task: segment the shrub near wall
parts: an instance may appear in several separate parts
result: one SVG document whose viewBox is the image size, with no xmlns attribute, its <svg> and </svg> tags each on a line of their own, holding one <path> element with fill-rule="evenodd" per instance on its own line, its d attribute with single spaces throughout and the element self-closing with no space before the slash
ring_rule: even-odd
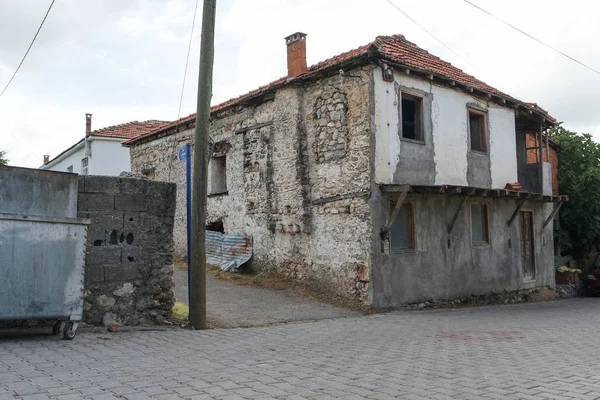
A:
<svg viewBox="0 0 600 400">
<path fill-rule="evenodd" d="M 91 219 L 87 241 L 85 280 L 84 322 L 96 325 L 123 324 L 128 325 L 165 323 L 174 301 L 173 290 L 173 222 L 175 210 L 176 184 L 143 179 L 98 176 L 79 176 L 78 216 Z"/>
</svg>

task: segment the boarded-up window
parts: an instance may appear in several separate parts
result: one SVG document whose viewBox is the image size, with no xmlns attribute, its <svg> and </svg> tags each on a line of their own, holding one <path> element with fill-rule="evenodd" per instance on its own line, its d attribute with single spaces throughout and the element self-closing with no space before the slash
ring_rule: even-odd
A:
<svg viewBox="0 0 600 400">
<path fill-rule="evenodd" d="M 484 204 L 472 204 L 471 209 L 472 238 L 473 243 L 488 243 L 489 241 L 488 227 L 487 214 L 487 206 Z"/>
<path fill-rule="evenodd" d="M 219 194 L 227 192 L 226 165 L 226 157 L 213 157 L 210 162 L 210 177 L 211 181 L 210 194 Z"/>
<path fill-rule="evenodd" d="M 468 109 L 469 128 L 470 142 L 471 146 L 471 150 L 486 153 L 487 151 L 486 119 L 486 116 L 484 112 Z"/>
<path fill-rule="evenodd" d="M 412 203 L 403 203 L 403 204 L 390 230 L 390 247 L 392 254 L 404 250 L 414 248 L 414 233 L 413 212 Z M 395 209 L 395 203 L 392 203 L 391 210 Z"/>
<path fill-rule="evenodd" d="M 422 118 L 422 98 L 410 95 L 405 93 L 401 93 L 402 117 L 402 137 L 408 139 L 423 141 Z"/>
</svg>

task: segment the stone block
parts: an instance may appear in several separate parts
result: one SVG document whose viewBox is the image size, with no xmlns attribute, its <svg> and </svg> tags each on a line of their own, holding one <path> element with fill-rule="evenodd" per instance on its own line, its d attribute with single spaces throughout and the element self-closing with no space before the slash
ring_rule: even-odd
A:
<svg viewBox="0 0 600 400">
<path fill-rule="evenodd" d="M 139 194 L 144 195 L 148 194 L 148 190 L 149 184 L 153 182 L 146 179 L 128 178 L 121 178 L 119 186 L 120 186 L 120 193 L 125 194 L 132 194 L 130 195 Z"/>
<path fill-rule="evenodd" d="M 83 175 L 79 175 L 78 178 L 78 193 L 82 193 L 85 192 L 85 176 Z"/>
<path fill-rule="evenodd" d="M 103 266 L 99 265 L 86 265 L 85 270 L 85 277 L 84 275 L 86 287 L 88 283 L 98 283 L 104 281 L 104 270 Z"/>
<path fill-rule="evenodd" d="M 115 210 L 120 211 L 145 211 L 147 207 L 148 200 L 147 196 L 143 195 L 120 194 L 115 196 Z"/>
<path fill-rule="evenodd" d="M 124 215 L 124 225 L 123 227 L 125 231 L 147 231 L 152 229 L 152 219 L 147 213 L 143 212 L 126 212 Z"/>
<path fill-rule="evenodd" d="M 114 195 L 107 194 L 93 193 L 79 193 L 78 200 L 78 211 L 114 211 L 115 200 Z"/>
<path fill-rule="evenodd" d="M 152 245 L 145 252 L 140 251 L 140 248 L 136 246 L 124 246 L 122 252 L 122 263 L 124 264 L 135 263 L 141 261 L 143 256 L 148 253 L 152 253 L 153 251 Z"/>
<path fill-rule="evenodd" d="M 102 265 L 107 264 L 117 264 L 121 263 L 122 248 L 118 246 L 93 246 L 88 248 L 88 252 L 86 260 L 86 266 Z"/>
<path fill-rule="evenodd" d="M 116 232 L 117 236 L 122 233 L 124 224 L 124 218 L 123 213 L 113 212 L 89 212 L 85 214 L 85 218 L 90 218 L 91 222 L 88 233 L 88 246 L 106 245 L 110 244 L 111 237 Z"/>
<path fill-rule="evenodd" d="M 85 193 L 119 194 L 120 192 L 119 182 L 121 180 L 117 177 L 107 176 L 100 176 L 88 175 L 85 179 Z"/>
<path fill-rule="evenodd" d="M 108 265 L 104 267 L 105 271 L 105 281 L 109 282 L 113 282 L 117 281 L 122 282 L 133 281 L 140 275 L 138 263 L 130 263 L 128 264 L 112 265 Z"/>
</svg>

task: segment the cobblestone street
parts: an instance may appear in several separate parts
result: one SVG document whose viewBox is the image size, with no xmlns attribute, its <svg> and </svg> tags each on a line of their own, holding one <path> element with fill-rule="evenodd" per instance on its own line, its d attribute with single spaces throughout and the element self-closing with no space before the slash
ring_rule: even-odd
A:
<svg viewBox="0 0 600 400">
<path fill-rule="evenodd" d="M 121 399 L 135 400 L 152 399 L 385 399 L 396 398 L 419 399 L 591 399 L 600 398 L 600 378 L 597 344 L 600 328 L 599 299 L 577 299 L 566 301 L 536 304 L 422 312 L 403 312 L 256 328 L 202 331 L 171 330 L 105 333 L 82 332 L 71 342 L 48 336 L 5 337 L 0 339 L 0 399 L 93 399 L 98 400 Z"/>
</svg>

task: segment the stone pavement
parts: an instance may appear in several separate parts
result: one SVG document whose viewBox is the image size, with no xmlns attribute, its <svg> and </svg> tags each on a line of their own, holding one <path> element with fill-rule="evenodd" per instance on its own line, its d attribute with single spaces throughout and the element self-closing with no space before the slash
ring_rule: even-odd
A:
<svg viewBox="0 0 600 400">
<path fill-rule="evenodd" d="M 575 299 L 551 303 L 421 312 L 402 312 L 255 328 L 200 331 L 179 330 L 80 334 L 72 341 L 63 341 L 53 337 L 28 336 L 0 338 L 0 399 L 108 400 L 181 399 L 392 399 L 591 399 L 600 398 L 600 374 L 597 345 L 600 328 L 600 299 Z"/>
<path fill-rule="evenodd" d="M 241 327 L 262 326 L 281 323 L 317 320 L 361 315 L 360 313 L 309 299 L 292 296 L 282 290 L 275 290 L 262 288 L 243 286 L 217 279 L 207 273 L 207 321 L 210 327 L 226 328 Z M 175 270 L 174 277 L 174 288 L 176 299 L 188 305 L 187 278 L 187 270 Z"/>
</svg>

